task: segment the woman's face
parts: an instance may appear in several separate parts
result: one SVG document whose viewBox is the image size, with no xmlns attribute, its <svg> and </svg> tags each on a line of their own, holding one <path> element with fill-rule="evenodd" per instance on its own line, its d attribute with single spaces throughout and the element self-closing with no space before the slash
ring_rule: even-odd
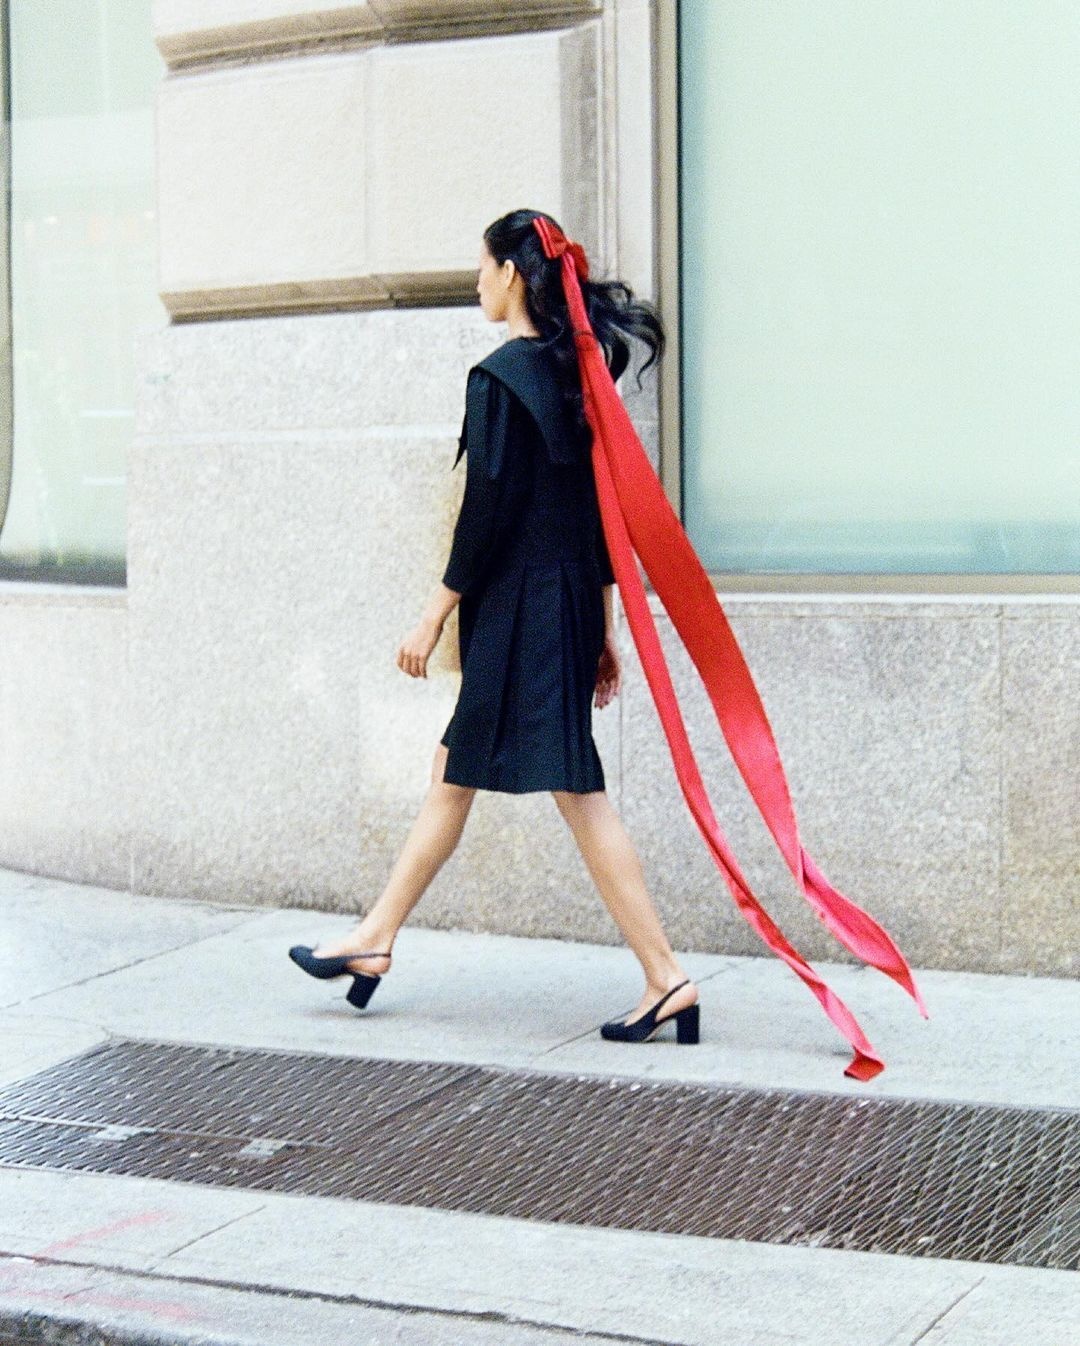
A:
<svg viewBox="0 0 1080 1346">
<path fill-rule="evenodd" d="M 477 290 L 484 315 L 492 322 L 506 321 L 510 277 L 516 277 L 516 269 L 509 260 L 500 267 L 488 249 L 486 243 L 481 241 Z"/>
</svg>

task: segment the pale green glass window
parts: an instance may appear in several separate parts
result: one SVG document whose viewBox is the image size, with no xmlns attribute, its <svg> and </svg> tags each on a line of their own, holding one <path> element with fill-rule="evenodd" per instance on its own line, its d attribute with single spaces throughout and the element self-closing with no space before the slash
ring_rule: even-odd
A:
<svg viewBox="0 0 1080 1346">
<path fill-rule="evenodd" d="M 153 101 L 163 64 L 153 41 L 150 0 L 13 0 L 7 7 L 5 78 L 8 109 L 10 288 L 5 316 L 8 322 L 7 433 L 0 449 L 0 578 L 124 583 L 125 574 L 126 461 L 133 431 L 137 333 L 142 327 L 160 327 L 168 318 L 157 295 Z"/>
<path fill-rule="evenodd" d="M 1080 571 L 1080 153 L 1080 6 L 1051 0 L 1009 4 L 775 0 L 683 0 L 679 7 L 680 262 L 684 512 L 688 534 L 713 573 L 1074 574 Z"/>
</svg>

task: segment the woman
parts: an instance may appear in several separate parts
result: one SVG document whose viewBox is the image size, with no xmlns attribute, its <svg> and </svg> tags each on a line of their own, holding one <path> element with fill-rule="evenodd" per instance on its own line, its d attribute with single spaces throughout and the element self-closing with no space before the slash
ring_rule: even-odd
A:
<svg viewBox="0 0 1080 1346">
<path fill-rule="evenodd" d="M 435 752 L 430 790 L 381 895 L 351 933 L 316 950 L 296 945 L 289 956 L 314 977 L 354 976 L 349 1002 L 363 1007 L 390 966 L 395 934 L 458 842 L 477 788 L 514 793 L 550 790 L 609 910 L 642 966 L 645 983 L 639 1004 L 625 1019 L 602 1024 L 601 1034 L 610 1040 L 643 1041 L 675 1018 L 679 1043 L 698 1042 L 698 992 L 672 950 L 646 886 L 637 853 L 605 791 L 604 773 L 591 732 L 591 703 L 603 710 L 621 690 L 621 666 L 613 626 L 614 577 L 602 529 L 590 456 L 592 435 L 584 409 L 574 334 L 561 279 L 560 258 L 547 255 L 534 220 L 555 221 L 538 211 L 516 210 L 488 225 L 481 243 L 477 289 L 486 318 L 507 325 L 507 341 L 469 371 L 458 459 L 467 451 L 466 486 L 443 579 L 420 620 L 398 648 L 397 665 L 411 677 L 427 677 L 427 663 L 452 609 L 458 604 L 462 681 L 456 708 Z M 630 356 L 625 336 L 638 336 L 651 350 L 643 370 L 664 352 L 665 336 L 655 310 L 620 281 L 581 281 L 590 327 L 601 344 L 613 379 L 621 376 Z"/>
</svg>

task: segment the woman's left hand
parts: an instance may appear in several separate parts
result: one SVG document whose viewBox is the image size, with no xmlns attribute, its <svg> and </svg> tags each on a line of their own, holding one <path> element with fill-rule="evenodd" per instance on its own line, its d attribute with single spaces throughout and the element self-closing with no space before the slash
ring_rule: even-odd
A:
<svg viewBox="0 0 1080 1346">
<path fill-rule="evenodd" d="M 400 644 L 396 659 L 397 666 L 404 672 L 413 677 L 426 677 L 428 660 L 442 633 L 442 625 L 422 619 Z"/>
<path fill-rule="evenodd" d="M 600 709 L 607 705 L 619 692 L 622 680 L 621 663 L 617 642 L 613 631 L 606 631 L 604 646 L 599 660 L 595 684 L 595 706 Z"/>
</svg>

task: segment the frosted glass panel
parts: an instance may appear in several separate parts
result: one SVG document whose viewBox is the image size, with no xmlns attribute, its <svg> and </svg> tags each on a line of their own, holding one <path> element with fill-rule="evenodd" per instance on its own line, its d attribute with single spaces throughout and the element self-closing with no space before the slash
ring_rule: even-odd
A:
<svg viewBox="0 0 1080 1346">
<path fill-rule="evenodd" d="M 0 537 L 0 577 L 124 581 L 126 461 L 133 425 L 135 343 L 139 326 L 161 326 L 168 317 L 157 295 L 153 99 L 164 65 L 153 43 L 150 0 L 15 0 L 9 7 L 11 313 L 13 422 L 11 491 Z"/>
<path fill-rule="evenodd" d="M 681 271 L 685 515 L 687 530 L 709 569 L 735 573 L 1077 573 L 1080 561 L 1080 5 L 1061 0 L 963 3 L 772 0 L 683 0 L 680 5 Z"/>
</svg>

